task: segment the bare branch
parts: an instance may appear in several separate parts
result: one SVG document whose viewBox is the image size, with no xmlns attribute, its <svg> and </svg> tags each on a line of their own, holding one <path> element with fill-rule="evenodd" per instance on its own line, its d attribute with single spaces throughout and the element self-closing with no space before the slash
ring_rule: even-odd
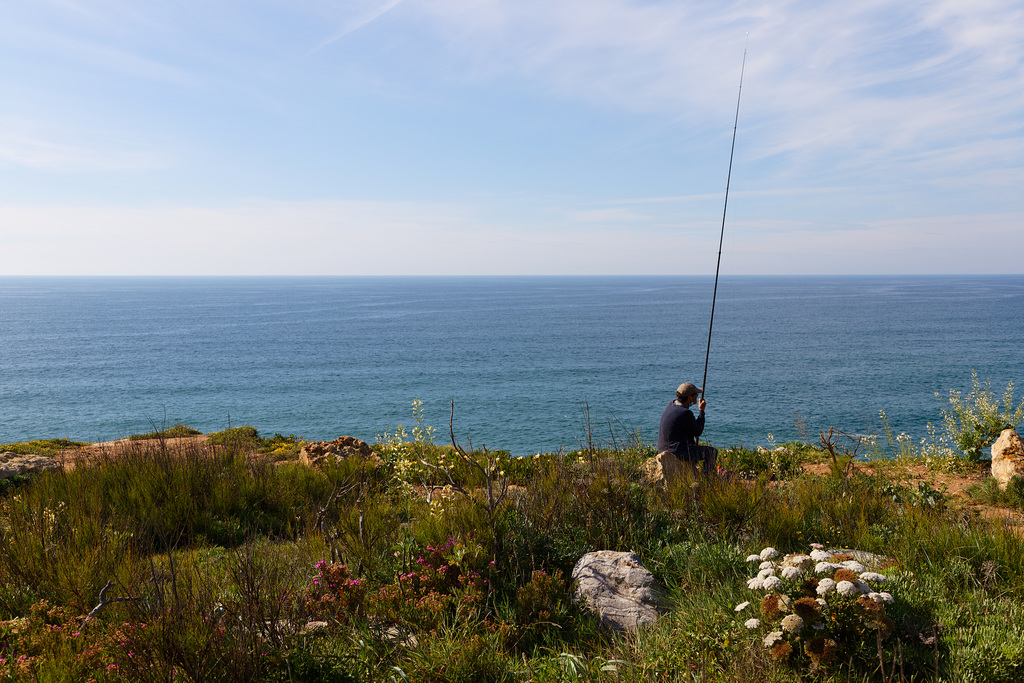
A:
<svg viewBox="0 0 1024 683">
<path fill-rule="evenodd" d="M 111 603 L 135 601 L 142 599 L 137 597 L 121 597 L 107 598 L 106 595 L 110 588 L 114 586 L 114 581 L 110 580 L 100 591 L 98 604 L 91 610 L 82 622 L 81 628 L 83 631 L 90 621 L 99 613 L 102 608 Z"/>
</svg>

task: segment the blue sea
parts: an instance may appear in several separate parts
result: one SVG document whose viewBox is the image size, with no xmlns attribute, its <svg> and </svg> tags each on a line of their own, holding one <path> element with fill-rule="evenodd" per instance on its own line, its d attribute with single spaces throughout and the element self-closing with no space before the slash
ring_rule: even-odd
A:
<svg viewBox="0 0 1024 683">
<path fill-rule="evenodd" d="M 251 423 L 264 435 L 293 434 L 320 441 L 350 434 L 370 441 L 398 424 L 413 425 L 412 399 L 422 399 L 425 421 L 447 442 L 451 400 L 455 401 L 454 430 L 461 443 L 508 450 L 515 455 L 574 448 L 587 437 L 587 410 L 593 440 L 611 444 L 636 431 L 653 442 L 659 416 L 680 382 L 702 382 L 714 283 L 712 277 L 102 278 L 0 278 L 0 443 L 54 437 L 99 442 L 182 422 L 207 432 Z M 706 384 L 708 441 L 716 445 L 765 445 L 770 432 L 778 443 L 834 427 L 857 433 L 878 433 L 882 409 L 895 430 L 922 437 L 929 422 L 941 422 L 939 394 L 970 389 L 972 368 L 1000 394 L 1010 380 L 1024 391 L 1024 276 L 753 276 L 722 278 L 719 283 Z"/>
</svg>

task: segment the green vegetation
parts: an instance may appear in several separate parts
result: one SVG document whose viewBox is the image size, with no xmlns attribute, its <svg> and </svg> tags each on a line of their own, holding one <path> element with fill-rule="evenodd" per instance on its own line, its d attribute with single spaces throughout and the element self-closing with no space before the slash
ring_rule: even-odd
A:
<svg viewBox="0 0 1024 683">
<path fill-rule="evenodd" d="M 56 439 L 36 440 L 28 442 L 22 442 L 7 444 L 0 444 L 0 452 L 12 452 L 21 455 L 41 455 L 51 457 L 58 455 L 63 451 L 81 448 L 89 444 L 61 438 Z"/>
<path fill-rule="evenodd" d="M 258 433 L 257 429 L 249 425 L 231 428 L 222 431 L 211 433 L 208 437 L 209 444 L 227 447 L 232 450 L 239 451 L 253 450 L 261 454 L 266 454 L 277 460 L 283 460 L 296 459 L 305 441 L 299 437 L 292 435 L 284 436 L 278 433 L 269 438 L 261 437 Z"/>
<path fill-rule="evenodd" d="M 1018 405 L 1014 406 L 1012 381 L 1007 386 L 1001 399 L 992 391 L 990 379 L 983 384 L 979 380 L 976 373 L 972 371 L 972 389 L 965 397 L 958 391 L 951 388 L 948 398 L 949 409 L 943 409 L 943 422 L 947 437 L 973 461 L 979 460 L 985 447 L 990 446 L 1004 429 L 1017 427 L 1024 419 L 1024 398 Z"/>
<path fill-rule="evenodd" d="M 414 429 L 397 428 L 380 436 L 373 458 L 343 460 L 314 471 L 291 461 L 302 440 L 278 435 L 266 440 L 248 425 L 179 444 L 126 441 L 93 466 L 46 472 L 0 491 L 0 681 L 523 681 L 1016 681 L 1024 672 L 1024 541 L 1013 529 L 966 514 L 928 484 L 902 485 L 897 477 L 898 459 L 877 478 L 847 466 L 861 444 L 835 432 L 823 436 L 820 448 L 796 443 L 763 449 L 722 449 L 722 463 L 736 475 L 731 478 L 680 482 L 660 490 L 644 479 L 643 464 L 654 451 L 635 437 L 606 448 L 589 437 L 579 450 L 512 459 L 507 452 L 437 444 L 416 403 Z M 783 553 L 806 552 L 814 542 L 828 548 L 854 548 L 883 556 L 889 602 L 881 608 L 852 597 L 823 612 L 804 599 L 809 586 L 789 575 L 778 598 L 769 599 L 763 586 L 752 586 L 749 556 L 769 546 Z M 634 551 L 667 589 L 670 608 L 655 624 L 636 633 L 609 634 L 572 598 L 571 568 L 584 553 L 600 549 Z M 829 462 L 831 477 L 801 474 L 802 462 Z M 800 605 L 801 627 L 784 615 L 788 602 Z M 768 639 L 764 631 L 781 623 L 787 636 Z M 805 630 L 822 621 L 822 635 Z"/>
<path fill-rule="evenodd" d="M 147 433 L 130 435 L 128 439 L 133 440 L 164 439 L 186 437 L 201 435 L 201 431 L 193 428 L 181 423 L 176 423 L 172 427 Z"/>
</svg>

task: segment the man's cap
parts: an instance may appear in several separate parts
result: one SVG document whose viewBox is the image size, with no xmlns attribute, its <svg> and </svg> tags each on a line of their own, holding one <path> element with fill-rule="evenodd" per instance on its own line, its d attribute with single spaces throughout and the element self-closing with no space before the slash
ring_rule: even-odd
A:
<svg viewBox="0 0 1024 683">
<path fill-rule="evenodd" d="M 703 390 L 691 383 L 687 382 L 679 385 L 676 392 L 677 396 L 682 397 L 690 395 L 697 395 L 702 393 Z"/>
</svg>

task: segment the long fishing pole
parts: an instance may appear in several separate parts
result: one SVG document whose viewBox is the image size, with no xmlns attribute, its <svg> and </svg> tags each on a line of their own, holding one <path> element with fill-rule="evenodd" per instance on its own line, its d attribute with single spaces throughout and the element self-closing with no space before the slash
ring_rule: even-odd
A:
<svg viewBox="0 0 1024 683">
<path fill-rule="evenodd" d="M 708 336 L 704 373 L 701 385 L 701 396 L 706 395 L 706 382 L 709 359 L 710 355 L 711 339 L 720 266 L 728 200 L 729 188 L 731 181 L 731 173 L 733 162 L 737 129 L 743 78 L 747 53 L 747 47 L 746 42 L 742 61 L 732 141 L 725 193 L 725 198 L 715 279 Z"/>
</svg>

